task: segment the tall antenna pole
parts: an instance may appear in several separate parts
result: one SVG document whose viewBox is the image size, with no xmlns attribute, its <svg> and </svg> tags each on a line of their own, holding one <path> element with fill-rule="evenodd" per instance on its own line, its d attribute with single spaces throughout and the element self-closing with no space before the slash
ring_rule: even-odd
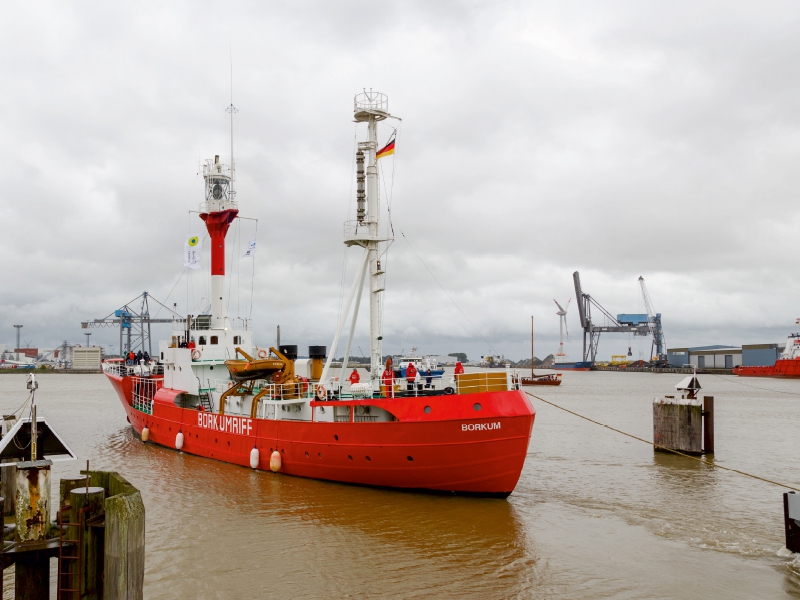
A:
<svg viewBox="0 0 800 600">
<path fill-rule="evenodd" d="M 531 318 L 531 377 L 534 377 L 535 353 L 534 355 L 534 315 Z"/>
<path fill-rule="evenodd" d="M 20 359 L 19 353 L 20 345 L 20 335 L 21 329 L 24 325 L 13 325 L 16 329 L 16 349 L 15 347 L 16 360 L 19 361 Z"/>
</svg>

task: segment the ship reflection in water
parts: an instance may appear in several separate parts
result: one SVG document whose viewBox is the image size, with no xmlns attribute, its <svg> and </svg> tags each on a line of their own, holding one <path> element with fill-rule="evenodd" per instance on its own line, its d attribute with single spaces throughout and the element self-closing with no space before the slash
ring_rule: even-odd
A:
<svg viewBox="0 0 800 600">
<path fill-rule="evenodd" d="M 520 482 L 508 500 L 438 496 L 366 488 L 259 472 L 142 443 L 134 437 L 103 375 L 41 375 L 37 400 L 77 453 L 99 469 L 119 470 L 142 491 L 147 511 L 147 546 L 145 590 L 146 598 L 425 598 L 556 598 L 601 597 L 738 598 L 800 596 L 800 564 L 776 555 L 783 543 L 780 489 L 665 455 L 536 401 L 538 434 L 532 442 Z M 800 407 L 795 398 L 737 386 L 729 378 L 704 380 L 704 390 L 717 397 L 717 462 L 792 483 L 800 483 L 800 470 L 792 460 L 799 450 L 792 424 L 800 420 Z M 563 386 L 532 392 L 647 439 L 652 435 L 652 398 L 672 383 L 648 373 L 578 373 L 565 373 Z M 9 413 L 23 402 L 17 376 L 0 376 L 0 408 Z M 54 479 L 74 473 L 74 465 L 54 465 Z M 761 386 L 784 390 L 788 382 L 763 380 Z"/>
</svg>

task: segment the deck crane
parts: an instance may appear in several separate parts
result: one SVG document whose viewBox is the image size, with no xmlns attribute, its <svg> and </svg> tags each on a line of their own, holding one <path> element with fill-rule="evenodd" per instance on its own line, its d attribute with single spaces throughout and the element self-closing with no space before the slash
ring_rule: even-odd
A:
<svg viewBox="0 0 800 600">
<path fill-rule="evenodd" d="M 649 323 L 639 320 L 627 322 L 622 322 L 613 316 L 589 294 L 582 291 L 579 274 L 576 270 L 573 276 L 580 321 L 584 333 L 583 340 L 583 361 L 594 363 L 596 359 L 597 349 L 601 333 L 630 333 L 634 335 L 645 336 L 651 332 Z M 601 312 L 606 322 L 604 325 L 595 325 L 592 320 L 591 307 L 593 306 Z M 618 315 L 619 318 L 626 315 Z M 589 343 L 587 348 L 587 337 Z M 640 315 L 643 320 L 644 315 Z"/>
<path fill-rule="evenodd" d="M 638 280 L 640 285 L 648 320 L 649 329 L 652 336 L 651 357 L 654 347 L 656 352 L 655 359 L 660 363 L 664 363 L 668 360 L 666 352 L 666 345 L 662 326 L 660 313 L 655 313 L 652 304 L 648 291 L 646 287 L 644 278 L 641 275 Z"/>
<path fill-rule="evenodd" d="M 144 291 L 141 295 L 127 303 L 104 318 L 81 322 L 82 329 L 120 326 L 120 339 L 119 346 L 121 355 L 125 347 L 129 350 L 139 349 L 143 352 L 147 349 L 152 356 L 151 324 L 158 323 L 173 323 L 184 319 L 174 311 L 157 300 Z M 154 318 L 150 316 L 149 305 L 149 300 L 153 300 L 170 314 L 170 318 Z M 141 299 L 138 312 L 130 306 Z M 123 345 L 123 336 L 126 332 L 127 336 L 127 346 Z"/>
</svg>

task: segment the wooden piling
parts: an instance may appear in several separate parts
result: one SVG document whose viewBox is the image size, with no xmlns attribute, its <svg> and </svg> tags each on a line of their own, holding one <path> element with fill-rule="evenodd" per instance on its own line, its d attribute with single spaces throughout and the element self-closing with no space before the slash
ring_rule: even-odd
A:
<svg viewBox="0 0 800 600">
<path fill-rule="evenodd" d="M 91 526 L 92 519 L 101 516 L 103 511 L 105 498 L 105 491 L 103 487 L 93 487 L 79 487 L 69 492 L 70 516 L 70 522 L 80 524 L 78 528 L 70 528 L 70 538 L 79 541 L 80 547 L 79 551 L 82 558 L 80 562 L 80 598 L 95 600 L 101 597 L 103 586 L 102 580 L 103 566 L 103 531 Z"/>
<path fill-rule="evenodd" d="M 708 454 L 714 454 L 714 396 L 704 396 L 703 403 L 703 411 L 702 413 L 704 422 L 703 435 L 703 451 Z"/>
<path fill-rule="evenodd" d="M 50 558 L 45 553 L 33 552 L 28 552 L 20 555 L 14 562 L 15 570 L 15 600 L 49 600 L 50 566 Z"/>
<path fill-rule="evenodd" d="M 109 496 L 105 501 L 105 563 L 104 598 L 124 598 L 134 600 L 143 600 L 143 590 L 145 555 L 145 509 L 140 492 L 117 472 L 92 472 L 92 482 L 96 485 L 102 485 L 108 490 Z"/>
<path fill-rule="evenodd" d="M 3 516 L 9 516 L 15 514 L 16 477 L 16 470 L 13 466 L 0 469 L 0 493 L 5 499 L 2 512 Z M 10 462 L 15 459 L 4 459 L 3 462 Z"/>
<path fill-rule="evenodd" d="M 85 488 L 87 484 L 91 485 L 90 478 L 83 476 L 78 477 L 61 479 L 59 489 L 59 509 L 69 503 L 69 495 L 72 490 L 79 488 Z"/>
<path fill-rule="evenodd" d="M 797 521 L 800 519 L 800 497 L 793 490 L 783 494 L 783 502 L 785 530 L 786 547 L 789 551 L 800 553 L 800 522 Z"/>
<path fill-rule="evenodd" d="M 665 448 L 675 450 L 689 454 L 702 454 L 702 407 L 695 401 L 684 399 L 677 399 L 671 396 L 667 396 L 662 399 L 656 399 L 653 404 L 653 436 L 656 452 Z"/>
</svg>

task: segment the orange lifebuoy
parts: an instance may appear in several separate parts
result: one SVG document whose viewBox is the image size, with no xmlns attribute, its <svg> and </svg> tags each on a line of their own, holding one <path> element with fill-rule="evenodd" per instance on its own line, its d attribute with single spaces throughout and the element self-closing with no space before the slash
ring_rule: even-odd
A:
<svg viewBox="0 0 800 600">
<path fill-rule="evenodd" d="M 192 355 L 191 355 L 193 360 L 198 360 L 201 358 L 202 354 L 201 350 L 197 349 L 196 349 L 192 351 Z"/>
<path fill-rule="evenodd" d="M 259 349 L 258 352 L 258 357 L 262 359 L 264 359 L 268 356 L 268 352 L 264 349 Z"/>
<path fill-rule="evenodd" d="M 326 389 L 324 385 L 321 384 L 317 386 L 316 396 L 317 395 L 318 400 L 323 400 L 327 399 L 327 394 Z"/>
</svg>

